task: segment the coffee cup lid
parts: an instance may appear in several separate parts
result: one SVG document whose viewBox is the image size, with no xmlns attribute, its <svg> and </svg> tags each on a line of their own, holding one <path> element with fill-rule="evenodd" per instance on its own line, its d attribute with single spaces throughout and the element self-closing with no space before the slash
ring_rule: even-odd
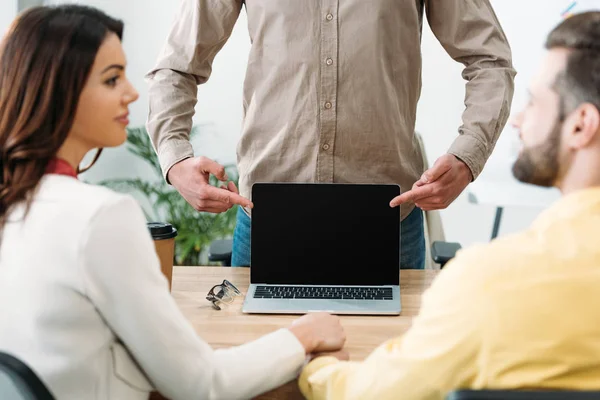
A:
<svg viewBox="0 0 600 400">
<path fill-rule="evenodd" d="M 156 222 L 150 222 L 146 224 L 154 240 L 158 240 L 167 239 L 173 238 L 177 236 L 177 231 L 172 225 L 168 223 Z"/>
</svg>

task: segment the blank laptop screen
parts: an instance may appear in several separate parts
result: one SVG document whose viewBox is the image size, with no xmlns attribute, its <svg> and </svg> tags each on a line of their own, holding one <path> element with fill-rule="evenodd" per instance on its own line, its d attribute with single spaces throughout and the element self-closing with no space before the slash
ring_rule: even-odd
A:
<svg viewBox="0 0 600 400">
<path fill-rule="evenodd" d="M 389 206 L 390 201 L 401 192 L 398 185 L 257 183 L 253 185 L 252 199 L 254 204 L 252 211 L 251 246 L 251 283 L 315 285 L 399 285 L 400 223 L 400 210 Z"/>
</svg>

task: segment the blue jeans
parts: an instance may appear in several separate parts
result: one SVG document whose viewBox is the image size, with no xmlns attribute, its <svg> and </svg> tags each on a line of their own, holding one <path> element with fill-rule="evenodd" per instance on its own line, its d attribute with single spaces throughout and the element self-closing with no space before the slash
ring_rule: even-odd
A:
<svg viewBox="0 0 600 400">
<path fill-rule="evenodd" d="M 400 269 L 423 269 L 425 262 L 425 246 L 423 214 L 422 210 L 416 208 L 401 222 L 400 265 Z M 251 218 L 240 208 L 238 208 L 237 217 L 237 221 L 234 233 L 232 255 L 232 266 L 250 266 L 251 256 Z"/>
</svg>

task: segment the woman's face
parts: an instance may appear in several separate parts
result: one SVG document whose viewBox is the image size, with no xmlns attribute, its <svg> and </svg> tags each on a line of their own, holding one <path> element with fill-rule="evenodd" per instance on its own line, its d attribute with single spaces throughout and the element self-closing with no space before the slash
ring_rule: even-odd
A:
<svg viewBox="0 0 600 400">
<path fill-rule="evenodd" d="M 127 138 L 126 128 L 129 122 L 128 117 L 128 106 L 139 97 L 138 93 L 125 76 L 126 61 L 122 45 L 117 35 L 110 33 L 99 49 L 87 81 L 80 96 L 72 128 L 67 139 L 76 141 L 87 150 L 95 148 L 112 147 L 121 145 Z"/>
</svg>

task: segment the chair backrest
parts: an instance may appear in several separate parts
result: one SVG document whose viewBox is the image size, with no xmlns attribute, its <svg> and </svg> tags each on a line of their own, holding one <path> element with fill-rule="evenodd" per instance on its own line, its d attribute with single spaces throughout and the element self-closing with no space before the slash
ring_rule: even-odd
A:
<svg viewBox="0 0 600 400">
<path fill-rule="evenodd" d="M 441 217 L 439 211 L 426 211 L 424 214 L 424 226 L 426 245 L 426 256 L 425 269 L 439 269 L 439 265 L 433 262 L 431 256 L 431 244 L 436 241 L 445 242 L 445 237 Z M 415 136 L 418 142 L 422 154 L 423 164 L 425 169 L 429 169 L 429 164 L 422 137 L 418 132 L 415 132 Z"/>
<path fill-rule="evenodd" d="M 54 400 L 53 396 L 35 373 L 24 363 L 15 357 L 6 353 L 0 352 L 0 399 L 21 400 Z"/>
<path fill-rule="evenodd" d="M 520 391 L 514 390 L 461 390 L 450 393 L 445 400 L 585 400 L 600 399 L 600 391 L 548 391 L 536 391 L 524 390 Z"/>
</svg>

